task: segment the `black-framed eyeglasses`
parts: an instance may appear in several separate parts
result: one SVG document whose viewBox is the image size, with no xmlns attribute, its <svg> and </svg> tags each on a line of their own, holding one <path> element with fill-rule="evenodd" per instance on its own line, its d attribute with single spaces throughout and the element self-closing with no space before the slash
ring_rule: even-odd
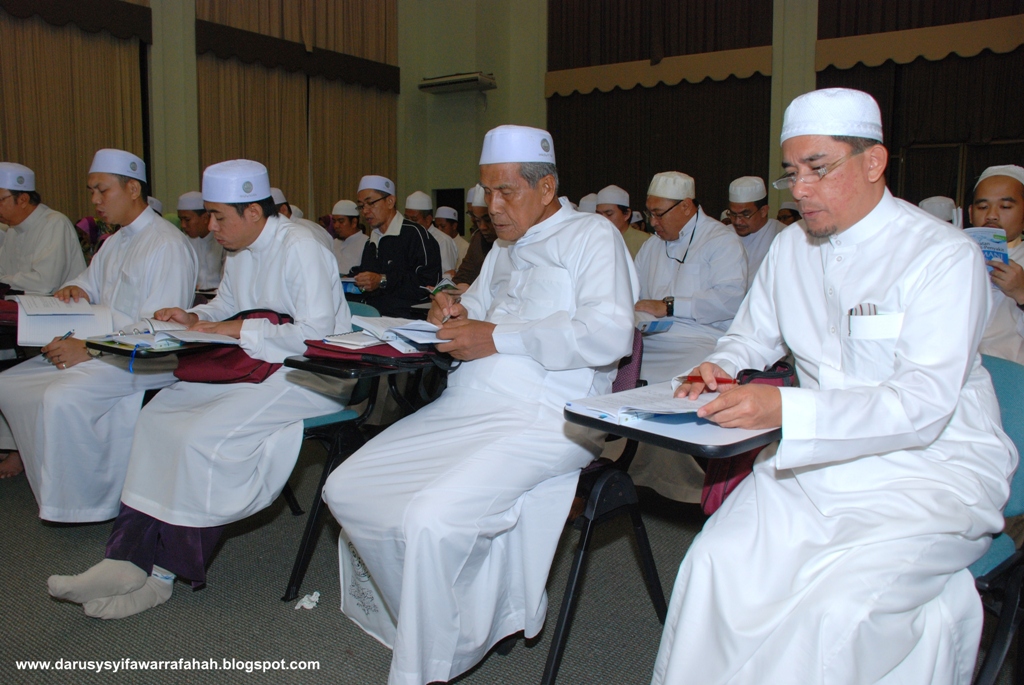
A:
<svg viewBox="0 0 1024 685">
<path fill-rule="evenodd" d="M 839 159 L 832 163 L 813 170 L 808 174 L 798 176 L 794 174 L 788 174 L 781 177 L 772 183 L 773 187 L 778 190 L 786 190 L 790 189 L 797 183 L 812 184 L 817 183 L 823 179 L 826 175 L 834 170 L 853 157 L 861 153 L 863 151 L 858 151 L 843 156 Z"/>
<path fill-rule="evenodd" d="M 361 202 L 356 204 L 357 210 L 361 212 L 367 207 L 371 207 L 377 203 L 385 199 L 388 196 L 383 196 L 374 200 L 363 203 Z"/>
<path fill-rule="evenodd" d="M 748 220 L 752 218 L 757 211 L 746 210 L 739 213 L 735 213 L 730 210 L 726 210 L 726 216 L 732 220 L 739 219 Z"/>
<path fill-rule="evenodd" d="M 643 215 L 649 223 L 654 219 L 661 219 L 684 201 L 685 198 L 679 200 L 665 210 L 658 212 L 644 209 Z"/>
</svg>

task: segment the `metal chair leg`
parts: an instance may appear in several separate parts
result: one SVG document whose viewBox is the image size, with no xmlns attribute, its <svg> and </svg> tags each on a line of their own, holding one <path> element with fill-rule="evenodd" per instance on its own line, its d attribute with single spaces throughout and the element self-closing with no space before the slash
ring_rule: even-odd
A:
<svg viewBox="0 0 1024 685">
<path fill-rule="evenodd" d="M 282 494 L 293 516 L 299 516 L 305 513 L 299 504 L 295 496 L 293 491 L 288 483 L 286 483 L 282 492 Z"/>
<path fill-rule="evenodd" d="M 541 681 L 542 685 L 553 685 L 557 676 L 571 625 L 573 615 L 578 598 L 577 589 L 582 578 L 585 556 L 589 549 L 594 521 L 585 518 L 571 569 L 569 575 L 556 626 L 552 636 L 552 642 Z"/>
<path fill-rule="evenodd" d="M 644 573 L 647 583 L 649 593 L 659 620 L 664 625 L 667 614 L 666 602 L 647 534 L 638 505 L 634 504 L 628 507 L 633 525 L 634 533 L 639 551 Z"/>
</svg>

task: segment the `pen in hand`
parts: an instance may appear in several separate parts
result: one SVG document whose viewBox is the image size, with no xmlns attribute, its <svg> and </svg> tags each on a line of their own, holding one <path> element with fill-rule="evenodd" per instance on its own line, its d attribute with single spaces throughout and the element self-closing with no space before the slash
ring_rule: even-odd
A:
<svg viewBox="0 0 1024 685">
<path fill-rule="evenodd" d="M 705 382 L 702 376 L 698 374 L 694 375 L 687 375 L 685 383 L 703 383 Z M 735 384 L 737 381 L 731 378 L 727 378 L 715 377 L 714 379 L 717 384 Z"/>
<path fill-rule="evenodd" d="M 449 305 L 449 307 L 459 304 L 461 301 L 461 296 L 450 296 L 451 302 Z M 441 324 L 443 325 L 448 322 L 452 315 L 448 314 L 442 318 Z"/>
<path fill-rule="evenodd" d="M 74 333 L 74 329 L 72 329 L 58 339 L 59 340 L 61 341 L 69 339 Z"/>
</svg>

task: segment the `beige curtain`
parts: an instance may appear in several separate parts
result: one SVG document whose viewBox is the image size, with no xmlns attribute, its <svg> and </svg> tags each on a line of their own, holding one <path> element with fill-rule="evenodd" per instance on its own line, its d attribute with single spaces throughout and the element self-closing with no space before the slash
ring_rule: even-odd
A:
<svg viewBox="0 0 1024 685">
<path fill-rule="evenodd" d="M 310 105 L 309 124 L 312 167 L 312 206 L 304 210 L 308 217 L 327 215 L 338 199 L 354 199 L 359 179 L 364 174 L 379 174 L 394 178 L 397 171 L 397 94 L 316 77 L 310 79 L 309 95 Z"/>
<path fill-rule="evenodd" d="M 199 117 L 200 159 L 203 168 L 217 162 L 238 158 L 251 159 L 262 163 L 268 168 L 272 185 L 281 188 L 292 203 L 302 206 L 309 193 L 309 185 L 306 87 L 308 78 L 302 73 L 292 73 L 279 69 L 270 70 L 258 64 L 247 65 L 237 60 L 221 60 L 209 53 L 197 57 L 197 78 Z"/>
<path fill-rule="evenodd" d="M 94 213 L 85 188 L 87 171 L 95 150 L 105 147 L 121 148 L 143 156 L 141 85 L 138 41 L 115 39 L 107 33 L 86 33 L 72 24 L 56 28 L 35 17 L 28 19 L 14 18 L 0 9 L 0 160 L 25 164 L 36 172 L 38 188 L 44 203 L 75 219 Z"/>
</svg>

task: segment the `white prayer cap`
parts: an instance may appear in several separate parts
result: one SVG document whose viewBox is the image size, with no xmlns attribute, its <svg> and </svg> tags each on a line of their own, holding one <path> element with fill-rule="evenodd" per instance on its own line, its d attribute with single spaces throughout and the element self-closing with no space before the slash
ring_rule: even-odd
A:
<svg viewBox="0 0 1024 685">
<path fill-rule="evenodd" d="M 162 215 L 163 209 L 162 202 L 156 198 L 148 195 L 147 200 L 147 204 L 158 213 Z"/>
<path fill-rule="evenodd" d="M 405 209 L 409 210 L 424 211 L 432 211 L 433 207 L 431 198 L 425 193 L 421 191 L 416 191 L 408 196 L 405 203 Z"/>
<path fill-rule="evenodd" d="M 304 217 L 304 214 L 301 209 L 294 205 L 289 204 L 292 219 L 300 219 Z"/>
<path fill-rule="evenodd" d="M 744 203 L 755 202 L 764 198 L 767 196 L 766 188 L 764 182 L 760 177 L 749 176 L 745 176 L 734 180 L 729 187 L 729 201 L 735 203 Z"/>
<path fill-rule="evenodd" d="M 473 199 L 475 192 L 477 186 L 472 186 L 474 187 L 467 188 L 465 195 L 466 200 L 466 204 L 472 204 Z"/>
<path fill-rule="evenodd" d="M 357 191 L 358 192 L 368 189 L 376 190 L 385 194 L 394 195 L 396 191 L 394 183 L 389 179 L 385 177 L 377 175 L 365 175 L 360 180 Z"/>
<path fill-rule="evenodd" d="M 287 199 L 283 193 L 280 189 L 275 187 L 270 187 L 270 195 L 275 205 L 287 204 Z"/>
<path fill-rule="evenodd" d="M 131 153 L 122 150 L 105 148 L 98 150 L 95 154 L 88 173 L 107 173 L 125 176 L 146 182 L 146 167 L 142 159 Z"/>
<path fill-rule="evenodd" d="M 454 221 L 458 221 L 458 214 L 455 209 L 445 206 L 440 206 L 435 212 L 435 217 L 438 218 Z"/>
<path fill-rule="evenodd" d="M 800 210 L 798 204 L 794 202 L 783 202 L 780 206 L 779 210 L 789 210 L 800 214 Z"/>
<path fill-rule="evenodd" d="M 615 185 L 611 185 L 602 189 L 597 195 L 597 199 L 596 204 L 612 204 L 627 207 L 629 207 L 629 194 L 623 189 Z"/>
<path fill-rule="evenodd" d="M 340 200 L 334 204 L 331 214 L 335 215 L 351 217 L 355 217 L 359 216 L 359 211 L 355 203 L 350 200 Z"/>
<path fill-rule="evenodd" d="M 579 204 L 579 211 L 591 213 L 596 213 L 596 207 L 598 203 L 598 195 L 595 193 L 591 193 L 581 197 Z"/>
<path fill-rule="evenodd" d="M 555 157 L 552 137 L 547 131 L 530 127 L 514 125 L 502 125 L 490 130 L 485 136 L 479 164 L 524 163 L 537 162 L 555 164 Z"/>
<path fill-rule="evenodd" d="M 472 204 L 473 207 L 486 207 L 486 197 L 484 189 L 481 185 L 478 184 L 475 189 Z"/>
<path fill-rule="evenodd" d="M 869 94 L 856 90 L 844 88 L 829 88 L 810 92 L 795 98 L 785 111 L 780 143 L 792 137 L 807 135 L 846 136 L 864 138 L 883 142 L 881 115 L 877 102 Z"/>
<path fill-rule="evenodd" d="M 643 221 L 643 217 L 640 211 L 633 211 L 630 224 L 638 223 Z"/>
<path fill-rule="evenodd" d="M 720 221 L 724 221 L 729 215 L 729 211 L 731 210 L 726 209 L 725 211 L 724 209 L 720 216 Z"/>
<path fill-rule="evenodd" d="M 202 193 L 198 191 L 191 191 L 183 194 L 179 197 L 176 210 L 201 211 L 205 210 Z"/>
<path fill-rule="evenodd" d="M 1024 185 L 1024 168 L 1016 165 L 999 165 L 997 166 L 991 166 L 984 170 L 980 176 L 975 186 L 975 190 L 978 184 L 983 180 L 992 176 L 1007 176 L 1013 178 Z"/>
<path fill-rule="evenodd" d="M 232 204 L 257 202 L 271 197 L 268 171 L 264 165 L 254 161 L 241 159 L 222 162 L 210 166 L 205 169 L 202 182 L 202 196 L 205 201 Z"/>
<path fill-rule="evenodd" d="M 35 175 L 33 171 L 27 167 L 19 164 L 7 162 L 0 162 L 0 187 L 12 191 L 24 191 L 28 192 L 36 190 L 35 183 Z"/>
<path fill-rule="evenodd" d="M 924 199 L 919 203 L 919 207 L 940 220 L 952 223 L 954 220 L 954 213 L 956 209 L 955 200 L 944 196 L 934 196 Z"/>
<path fill-rule="evenodd" d="M 648 190 L 648 195 L 667 199 L 678 200 L 695 198 L 695 182 L 693 178 L 686 174 L 674 171 L 655 173 Z"/>
</svg>

